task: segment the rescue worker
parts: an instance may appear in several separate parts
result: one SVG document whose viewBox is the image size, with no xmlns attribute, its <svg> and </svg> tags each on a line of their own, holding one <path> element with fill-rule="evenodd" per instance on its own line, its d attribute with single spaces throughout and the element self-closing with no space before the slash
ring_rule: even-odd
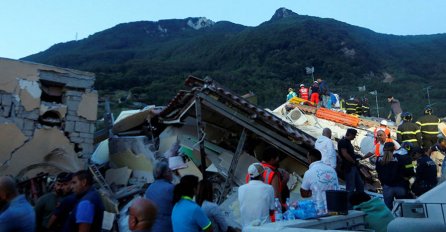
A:
<svg viewBox="0 0 446 232">
<path fill-rule="evenodd" d="M 310 101 L 314 103 L 316 106 L 319 102 L 319 86 L 317 81 L 314 81 L 313 85 L 310 88 Z"/>
<path fill-rule="evenodd" d="M 362 100 L 362 115 L 368 117 L 372 116 L 371 115 L 370 112 L 370 108 L 368 99 L 365 96 Z"/>
<path fill-rule="evenodd" d="M 384 144 L 387 143 L 393 143 L 394 145 L 395 150 L 397 150 L 401 148 L 400 144 L 387 136 L 384 130 L 379 130 L 376 137 L 378 142 L 375 145 L 375 149 L 374 153 L 370 152 L 366 154 L 363 158 L 368 158 L 374 155 L 377 157 L 383 156 L 384 154 Z"/>
<path fill-rule="evenodd" d="M 309 89 L 305 87 L 305 85 L 304 84 L 300 84 L 299 95 L 299 97 L 308 101 L 309 99 Z"/>
<path fill-rule="evenodd" d="M 428 148 L 435 144 L 438 138 L 439 131 L 438 128 L 438 124 L 440 123 L 440 119 L 436 116 L 432 115 L 433 111 L 431 107 L 427 106 L 424 110 L 424 116 L 423 116 L 417 120 L 416 124 L 419 125 L 422 137 L 422 146 L 426 148 Z"/>
<path fill-rule="evenodd" d="M 296 96 L 297 96 L 297 95 L 292 88 L 289 88 L 288 91 L 289 93 L 287 95 L 287 101 L 288 101 L 292 98 Z"/>
<path fill-rule="evenodd" d="M 412 114 L 408 112 L 404 112 L 402 115 L 403 122 L 399 127 L 398 125 L 397 134 L 397 141 L 400 143 L 406 142 L 410 142 L 412 143 L 414 147 L 421 147 L 421 133 L 419 128 L 417 124 L 411 122 L 412 118 Z"/>
<path fill-rule="evenodd" d="M 380 123 L 379 127 L 375 128 L 374 133 L 375 142 L 374 140 L 375 145 L 377 142 L 378 144 L 377 133 L 379 130 L 383 130 L 388 138 L 392 137 L 390 136 L 390 132 L 391 133 L 389 128 L 387 126 L 388 123 L 387 120 L 382 120 Z"/>
<path fill-rule="evenodd" d="M 358 115 L 362 115 L 362 102 L 360 98 L 355 98 L 355 100 L 357 103 L 356 110 L 356 114 Z"/>
<path fill-rule="evenodd" d="M 349 114 L 356 114 L 356 109 L 358 106 L 358 104 L 356 100 L 352 97 L 351 97 L 345 102 L 346 108 L 346 113 Z"/>
</svg>

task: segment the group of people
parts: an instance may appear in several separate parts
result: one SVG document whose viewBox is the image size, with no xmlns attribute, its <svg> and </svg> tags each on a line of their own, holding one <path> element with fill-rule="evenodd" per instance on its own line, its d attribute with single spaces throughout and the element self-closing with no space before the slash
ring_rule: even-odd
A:
<svg viewBox="0 0 446 232">
<path fill-rule="evenodd" d="M 294 97 L 298 97 L 310 102 L 314 105 L 321 106 L 326 108 L 331 109 L 333 105 L 335 105 L 338 99 L 334 94 L 330 92 L 329 87 L 325 80 L 319 78 L 315 81 L 314 81 L 310 87 L 306 87 L 304 84 L 300 84 L 298 94 L 295 92 L 293 88 L 288 88 L 287 101 L 288 101 Z"/>
<path fill-rule="evenodd" d="M 203 180 L 200 182 L 198 177 L 193 175 L 186 175 L 181 178 L 178 184 L 174 185 L 172 182 L 173 177 L 173 173 L 169 166 L 167 161 L 161 160 L 155 164 L 154 173 L 155 180 L 147 189 L 144 196 L 144 199 L 153 203 L 157 211 L 155 219 L 151 226 L 151 231 L 165 231 L 184 232 L 207 231 L 220 232 L 232 231 L 233 227 L 229 227 L 222 210 L 213 201 L 213 188 L 211 183 Z M 195 201 L 192 199 L 196 197 Z"/>
<path fill-rule="evenodd" d="M 104 209 L 100 196 L 92 186 L 93 182 L 93 178 L 89 171 L 83 170 L 73 174 L 67 173 L 60 173 L 57 177 L 52 191 L 40 197 L 33 208 L 24 195 L 19 194 L 14 178 L 7 176 L 0 177 L 0 231 L 4 232 L 17 231 L 23 232 L 46 231 L 101 231 Z"/>
</svg>

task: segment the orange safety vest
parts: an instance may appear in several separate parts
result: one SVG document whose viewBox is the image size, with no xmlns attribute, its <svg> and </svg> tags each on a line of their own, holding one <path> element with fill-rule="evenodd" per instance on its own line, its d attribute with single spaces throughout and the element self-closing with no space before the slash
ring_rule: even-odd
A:
<svg viewBox="0 0 446 232">
<path fill-rule="evenodd" d="M 381 143 L 377 142 L 379 143 L 375 144 L 375 153 L 376 157 L 379 157 L 380 155 L 380 149 Z M 393 142 L 393 139 L 389 138 L 388 137 L 384 143 L 391 142 Z"/>
<path fill-rule="evenodd" d="M 282 179 L 280 174 L 278 170 L 277 172 L 277 168 L 267 163 L 263 162 L 261 163 L 265 170 L 263 173 L 263 175 L 264 183 L 267 184 L 271 185 L 275 174 L 276 175 L 277 175 L 279 179 L 279 191 L 278 195 L 281 196 L 282 188 Z M 246 183 L 248 183 L 250 179 L 250 177 L 248 173 L 246 176 Z"/>
<path fill-rule="evenodd" d="M 384 131 L 387 136 L 387 138 L 390 138 L 390 129 L 388 127 L 384 127 L 380 126 L 376 128 L 375 127 L 374 134 L 374 144 L 376 145 L 378 143 L 377 138 L 377 134 L 378 130 L 384 130 Z"/>
</svg>

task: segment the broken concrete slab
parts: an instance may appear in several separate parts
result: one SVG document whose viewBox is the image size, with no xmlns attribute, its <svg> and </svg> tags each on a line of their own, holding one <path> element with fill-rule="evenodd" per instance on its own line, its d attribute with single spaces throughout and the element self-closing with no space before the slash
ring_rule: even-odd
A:
<svg viewBox="0 0 446 232">
<path fill-rule="evenodd" d="M 203 176 L 201 172 L 195 164 L 194 162 L 190 161 L 186 162 L 187 168 L 177 169 L 179 170 L 177 170 L 180 176 L 182 177 L 186 175 L 193 175 L 197 176 L 201 181 L 203 178 Z"/>
<path fill-rule="evenodd" d="M 0 168 L 0 173 L 3 175 L 11 175 L 20 177 L 30 177 L 37 172 L 44 171 L 48 168 L 55 168 L 61 171 L 75 172 L 83 168 L 84 161 L 77 158 L 77 154 L 74 150 L 74 146 L 63 133 L 55 127 L 50 128 L 46 128 L 36 129 L 33 138 L 12 154 L 10 160 Z"/>
<path fill-rule="evenodd" d="M 132 152 L 129 148 L 129 150 L 122 151 L 111 154 L 110 155 L 110 161 L 112 166 L 117 167 L 121 167 L 128 166 L 130 169 L 135 170 L 139 170 L 143 171 L 152 172 L 153 170 L 153 165 L 151 161 L 143 154 Z"/>
<path fill-rule="evenodd" d="M 126 131 L 143 124 L 146 121 L 151 119 L 154 115 L 152 111 L 151 110 L 156 106 L 149 106 L 141 110 L 134 110 L 122 111 L 119 115 L 117 119 L 116 119 L 112 129 L 113 133 L 117 133 Z"/>
<path fill-rule="evenodd" d="M 90 160 L 94 163 L 99 165 L 104 164 L 108 162 L 110 158 L 109 159 L 108 143 L 108 139 L 104 140 L 105 141 L 100 142 L 98 146 L 94 152 L 91 156 Z"/>
<path fill-rule="evenodd" d="M 114 167 L 122 167 L 126 166 L 133 170 L 141 170 L 151 172 L 152 170 L 154 159 L 154 153 L 149 148 L 151 144 L 146 136 L 129 136 L 125 137 L 114 137 L 109 139 L 109 156 L 111 165 L 114 165 Z"/>
<path fill-rule="evenodd" d="M 0 124 L 0 163 L 2 163 L 9 159 L 10 157 L 9 158 L 10 153 L 22 145 L 23 145 L 27 138 L 14 123 L 5 123 L 4 124 Z"/>
<path fill-rule="evenodd" d="M 77 109 L 77 113 L 78 115 L 87 119 L 93 121 L 97 119 L 97 113 L 98 95 L 96 91 L 94 91 L 83 94 L 81 100 Z"/>
<path fill-rule="evenodd" d="M 38 69 L 36 69 L 36 65 L 26 64 L 28 65 L 23 65 L 24 63 L 9 59 L 1 58 L 0 61 L 0 90 L 10 93 L 14 93 L 15 90 L 18 84 L 18 78 L 33 81 L 38 81 Z"/>
<path fill-rule="evenodd" d="M 39 107 L 40 105 L 40 97 L 42 93 L 42 90 L 41 90 L 37 81 L 30 81 L 21 79 L 19 82 L 20 90 L 20 94 L 19 94 L 21 102 L 24 107 L 26 111 L 30 111 Z"/>
<path fill-rule="evenodd" d="M 45 102 L 41 102 L 39 112 L 41 117 L 44 114 L 49 111 L 57 112 L 57 115 L 58 113 L 60 119 L 64 119 L 67 112 L 67 106 L 63 104 L 53 103 Z"/>
<path fill-rule="evenodd" d="M 128 183 L 128 181 L 132 172 L 132 170 L 126 167 L 121 167 L 123 168 L 108 169 L 105 173 L 105 179 L 109 185 L 115 184 L 116 185 L 125 185 L 125 187 Z"/>
</svg>

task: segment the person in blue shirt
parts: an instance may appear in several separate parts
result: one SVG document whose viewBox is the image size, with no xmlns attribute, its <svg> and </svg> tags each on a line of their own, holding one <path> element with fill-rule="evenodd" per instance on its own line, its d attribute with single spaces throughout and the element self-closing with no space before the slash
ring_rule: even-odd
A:
<svg viewBox="0 0 446 232">
<path fill-rule="evenodd" d="M 153 171 L 153 173 L 155 180 L 148 188 L 145 193 L 145 198 L 150 200 L 157 206 L 158 212 L 155 223 L 152 228 L 152 231 L 162 231 L 169 232 L 173 231 L 172 228 L 171 216 L 173 207 L 173 195 L 174 185 L 171 183 L 172 179 L 172 172 L 169 167 L 167 161 L 163 160 L 157 162 Z"/>
<path fill-rule="evenodd" d="M 179 184 L 175 186 L 174 193 L 174 202 L 175 204 L 172 213 L 172 223 L 174 232 L 197 232 L 201 231 L 212 232 L 212 224 L 210 220 L 200 206 L 193 201 L 192 199 L 196 194 L 198 190 L 198 177 L 191 175 L 187 175 L 182 177 Z"/>
<path fill-rule="evenodd" d="M 0 232 L 34 232 L 36 227 L 35 214 L 33 207 L 29 203 L 26 199 L 24 195 L 19 195 L 16 187 L 15 182 L 11 177 L 7 176 L 2 176 L 0 179 Z"/>
<path fill-rule="evenodd" d="M 76 172 L 73 176 L 72 181 L 72 188 L 73 192 L 79 200 L 69 215 L 68 220 L 65 224 L 64 231 L 102 231 L 102 222 L 103 218 L 104 208 L 102 201 L 99 195 L 96 190 L 92 186 L 93 182 L 93 178 L 89 171 L 85 170 Z"/>
<path fill-rule="evenodd" d="M 289 93 L 287 95 L 287 101 L 288 101 L 292 98 L 297 96 L 297 95 L 292 88 L 289 88 L 288 91 Z"/>
</svg>

